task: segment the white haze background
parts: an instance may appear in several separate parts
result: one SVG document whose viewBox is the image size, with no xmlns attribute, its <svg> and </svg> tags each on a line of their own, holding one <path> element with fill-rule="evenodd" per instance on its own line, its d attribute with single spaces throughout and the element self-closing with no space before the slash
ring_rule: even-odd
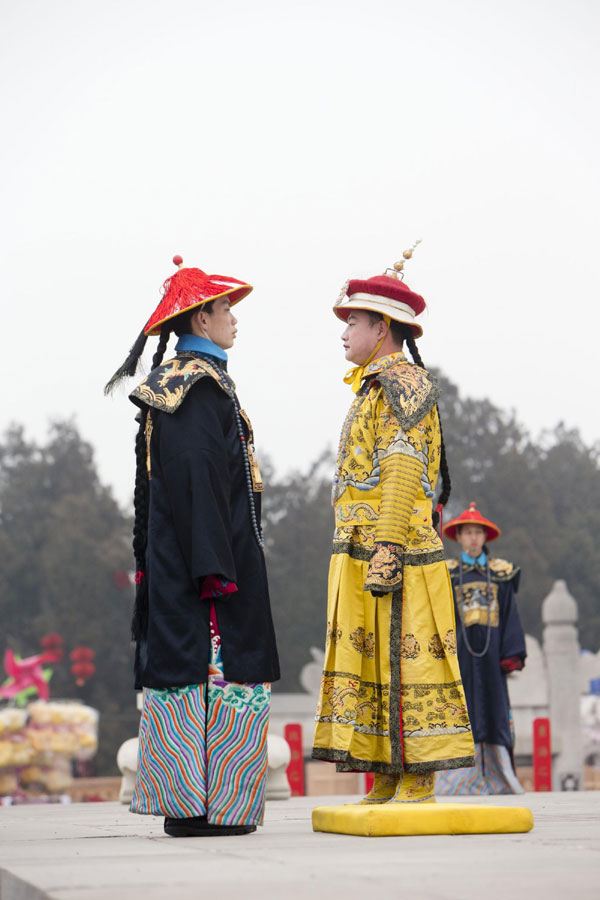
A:
<svg viewBox="0 0 600 900">
<path fill-rule="evenodd" d="M 101 390 L 156 305 L 174 253 L 182 253 L 186 264 L 248 280 L 256 289 L 237 309 L 240 333 L 229 363 L 243 404 L 253 418 L 259 447 L 271 456 L 279 472 L 308 465 L 326 445 L 335 446 L 351 393 L 341 380 L 347 367 L 331 307 L 346 278 L 378 274 L 418 237 L 423 238 L 405 280 L 429 302 L 420 348 L 426 363 L 440 367 L 464 392 L 512 409 L 534 434 L 563 420 L 590 441 L 598 440 L 598 228 L 600 193 L 598 170 L 599 4 L 593 0 L 373 2 L 218 2 L 6 0 L 0 4 L 0 169 L 2 176 L 2 430 L 13 420 L 25 424 L 28 435 L 43 438 L 49 418 L 71 416 L 96 449 L 100 472 L 123 504 L 131 500 L 133 473 L 133 409 L 124 392 L 105 400 Z"/>
</svg>

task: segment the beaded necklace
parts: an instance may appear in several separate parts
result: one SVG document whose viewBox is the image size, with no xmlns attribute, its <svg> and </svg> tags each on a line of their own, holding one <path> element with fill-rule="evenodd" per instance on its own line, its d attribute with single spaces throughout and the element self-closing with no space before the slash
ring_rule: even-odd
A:
<svg viewBox="0 0 600 900">
<path fill-rule="evenodd" d="M 483 649 L 480 651 L 475 651 L 470 644 L 464 619 L 463 606 L 463 566 L 461 557 L 459 561 L 459 593 L 460 601 L 457 605 L 459 613 L 460 622 L 465 644 L 470 655 L 476 658 L 483 658 L 487 653 L 489 648 L 491 637 L 491 605 L 492 599 L 490 570 L 489 563 L 486 558 L 487 590 L 487 597 L 489 602 L 488 609 L 488 619 L 486 637 Z"/>
<path fill-rule="evenodd" d="M 242 449 L 249 503 L 251 521 L 255 537 L 260 548 L 264 551 L 264 538 L 260 527 L 258 523 L 254 498 L 254 492 L 247 443 L 243 427 L 243 424 L 240 412 L 239 402 L 236 395 L 233 396 L 237 427 Z"/>
<path fill-rule="evenodd" d="M 235 384 L 221 361 L 211 355 L 194 350 L 178 354 L 184 356 L 199 357 L 208 362 L 218 381 L 233 401 L 238 434 L 240 440 L 242 451 L 249 504 L 250 517 L 254 534 L 260 549 L 264 550 L 265 542 L 257 517 L 254 496 L 254 492 L 249 457 L 247 443 L 240 413 L 240 406 L 235 390 Z"/>
</svg>

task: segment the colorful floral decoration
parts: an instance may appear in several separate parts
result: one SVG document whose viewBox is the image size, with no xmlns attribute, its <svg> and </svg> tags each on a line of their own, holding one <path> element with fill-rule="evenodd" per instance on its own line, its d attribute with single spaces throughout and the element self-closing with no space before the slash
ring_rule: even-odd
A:
<svg viewBox="0 0 600 900">
<path fill-rule="evenodd" d="M 53 650 L 22 659 L 15 655 L 11 649 L 7 648 L 4 657 L 4 664 L 8 679 L 0 688 L 0 698 L 13 699 L 32 688 L 37 692 L 40 699 L 48 700 L 49 694 L 48 680 L 49 676 L 42 668 L 42 663 L 57 662 L 60 658 Z"/>
</svg>

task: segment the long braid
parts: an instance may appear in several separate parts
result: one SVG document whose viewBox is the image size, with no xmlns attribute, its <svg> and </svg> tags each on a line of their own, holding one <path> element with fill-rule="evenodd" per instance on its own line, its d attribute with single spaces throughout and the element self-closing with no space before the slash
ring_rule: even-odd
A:
<svg viewBox="0 0 600 900">
<path fill-rule="evenodd" d="M 149 500 L 147 458 L 148 450 L 146 432 L 147 417 L 151 413 L 147 410 L 142 410 L 139 427 L 135 440 L 136 470 L 134 496 L 133 550 L 136 568 L 136 594 L 131 629 L 132 637 L 136 642 L 146 633 L 148 617 L 148 590 L 146 572 L 146 558 L 148 523 L 148 512 Z M 166 322 L 162 327 L 157 348 L 152 360 L 152 370 L 160 365 L 166 350 L 170 333 L 170 327 Z"/>
<path fill-rule="evenodd" d="M 405 329 L 405 341 L 408 347 L 414 362 L 422 368 L 426 369 L 419 352 L 412 330 L 410 327 Z"/>
<path fill-rule="evenodd" d="M 438 501 L 438 505 L 445 507 L 449 499 L 451 491 L 451 479 L 447 459 L 441 418 L 438 407 L 438 416 L 440 432 L 441 451 L 440 456 L 440 472 L 442 479 L 442 489 Z M 404 338 L 414 362 L 422 368 L 426 368 L 420 356 L 412 330 L 409 327 L 405 329 Z M 437 511 L 433 511 L 432 522 L 435 528 L 438 526 L 440 515 Z"/>
<path fill-rule="evenodd" d="M 131 628 L 132 639 L 138 641 L 146 631 L 148 612 L 148 593 L 145 569 L 146 565 L 147 532 L 148 524 L 148 483 L 146 437 L 145 431 L 148 412 L 144 410 L 141 415 L 139 428 L 135 440 L 136 470 L 134 496 L 134 505 L 133 548 L 136 570 L 135 580 L 136 584 L 135 602 Z"/>
<path fill-rule="evenodd" d="M 441 418 L 438 410 L 438 416 L 440 432 L 441 449 L 440 464 L 440 471 L 442 478 L 442 490 L 438 499 L 438 505 L 445 507 L 449 499 L 451 491 L 451 481 L 447 458 Z M 432 517 L 434 527 L 437 527 L 439 520 L 439 513 L 435 510 Z"/>
<path fill-rule="evenodd" d="M 155 352 L 152 359 L 151 368 L 153 369 L 160 365 L 165 354 L 170 334 L 171 328 L 169 323 L 164 323 L 161 328 L 159 341 Z"/>
</svg>

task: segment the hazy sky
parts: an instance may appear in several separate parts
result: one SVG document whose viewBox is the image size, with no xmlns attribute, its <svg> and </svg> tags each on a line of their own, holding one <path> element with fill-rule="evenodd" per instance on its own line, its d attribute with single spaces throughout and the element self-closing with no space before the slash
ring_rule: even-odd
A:
<svg viewBox="0 0 600 900">
<path fill-rule="evenodd" d="M 250 281 L 256 290 L 236 308 L 240 332 L 229 362 L 243 404 L 253 419 L 259 447 L 270 454 L 280 472 L 309 464 L 326 445 L 335 446 L 351 393 L 341 380 L 347 368 L 331 307 L 347 277 L 379 274 L 417 238 L 423 238 L 405 280 L 429 302 L 420 346 L 425 362 L 439 367 L 466 393 L 512 409 L 534 434 L 562 420 L 580 428 L 588 443 L 600 438 L 598 413 L 599 181 L 600 14 L 597 0 L 467 0 L 326 2 L 163 0 L 0 0 L 0 124 L 3 395 L 0 428 L 21 421 L 32 436 L 43 437 L 49 418 L 72 416 L 96 449 L 101 475 L 123 503 L 132 495 L 134 410 L 124 392 L 107 401 L 101 390 L 158 302 L 161 282 L 174 271 L 171 256 L 181 252 L 186 264 Z"/>
</svg>

